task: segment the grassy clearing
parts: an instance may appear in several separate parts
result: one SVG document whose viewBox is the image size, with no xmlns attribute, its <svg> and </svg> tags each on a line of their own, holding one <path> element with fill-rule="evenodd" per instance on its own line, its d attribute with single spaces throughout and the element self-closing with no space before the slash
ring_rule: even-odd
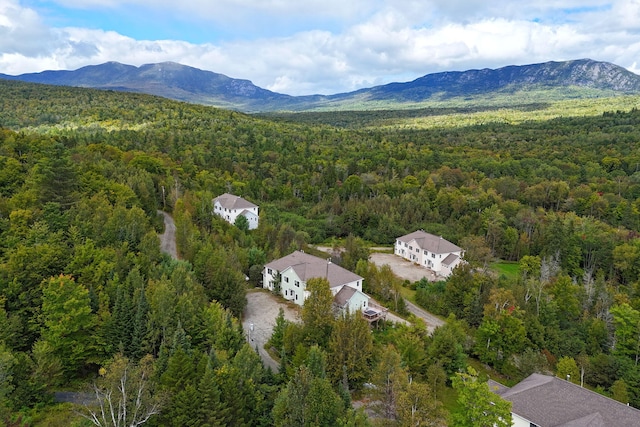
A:
<svg viewBox="0 0 640 427">
<path fill-rule="evenodd" d="M 519 275 L 519 264 L 516 262 L 510 262 L 502 261 L 501 262 L 491 263 L 491 268 L 499 274 L 497 275 L 504 275 L 510 279 L 517 279 Z"/>
<path fill-rule="evenodd" d="M 415 297 L 416 291 L 403 286 L 402 285 L 401 290 L 402 297 L 411 302 L 415 304 Z"/>
</svg>

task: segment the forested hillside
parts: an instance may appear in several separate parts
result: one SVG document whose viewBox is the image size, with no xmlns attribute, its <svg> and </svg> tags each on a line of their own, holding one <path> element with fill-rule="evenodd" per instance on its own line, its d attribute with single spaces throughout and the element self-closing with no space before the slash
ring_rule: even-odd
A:
<svg viewBox="0 0 640 427">
<path fill-rule="evenodd" d="M 0 81 L 0 396 L 0 425 L 55 425 L 55 412 L 48 410 L 53 390 L 77 389 L 94 378 L 106 390 L 126 370 L 146 382 L 145 403 L 155 425 L 295 425 L 290 409 L 303 407 L 321 425 L 368 425 L 363 414 L 349 410 L 347 388 L 362 397 L 365 383 L 374 383 L 379 415 L 409 426 L 412 406 L 444 423 L 447 416 L 439 400 L 455 413 L 457 407 L 447 400 L 452 382 L 462 396 L 469 391 L 460 386 L 468 355 L 494 369 L 508 383 L 534 372 L 557 372 L 640 408 L 640 133 L 640 112 L 635 109 L 588 116 L 547 120 L 419 128 L 404 125 L 353 129 L 269 119 L 138 95 Z M 281 350 L 283 368 L 279 376 L 264 370 L 258 356 L 245 340 L 237 319 L 245 304 L 245 274 L 253 281 L 264 262 L 308 245 L 346 238 L 345 265 L 365 277 L 364 290 L 393 307 L 399 284 L 366 262 L 366 244 L 385 245 L 416 228 L 440 235 L 465 248 L 469 266 L 459 268 L 447 282 L 410 284 L 419 303 L 449 320 L 430 337 L 421 326 L 386 328 L 340 340 L 347 331 L 361 331 L 357 318 L 319 319 L 305 307 L 301 325 L 280 322 L 272 345 Z M 225 191 L 241 195 L 261 206 L 260 228 L 247 233 L 212 216 L 211 199 Z M 157 234 L 163 228 L 157 209 L 169 210 L 175 218 L 181 262 L 160 253 Z M 519 268 L 514 275 L 496 275 L 488 266 L 496 259 L 516 262 Z M 345 348 L 370 348 L 360 359 L 350 359 Z"/>
</svg>

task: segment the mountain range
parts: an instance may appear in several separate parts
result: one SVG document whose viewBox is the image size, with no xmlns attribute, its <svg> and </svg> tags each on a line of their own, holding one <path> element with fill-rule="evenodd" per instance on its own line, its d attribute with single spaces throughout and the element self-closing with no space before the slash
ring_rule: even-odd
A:
<svg viewBox="0 0 640 427">
<path fill-rule="evenodd" d="M 139 67 L 113 62 L 88 66 L 72 71 L 48 71 L 13 76 L 0 73 L 0 78 L 37 83 L 145 93 L 183 101 L 251 112 L 356 109 L 406 108 L 459 99 L 463 100 L 514 97 L 534 102 L 540 97 L 566 98 L 607 96 L 640 93 L 640 76 L 614 64 L 586 59 L 558 62 L 549 62 L 520 66 L 509 66 L 497 69 L 486 69 L 437 73 L 429 74 L 409 82 L 389 84 L 332 95 L 293 96 L 274 92 L 258 87 L 248 80 L 236 79 L 217 73 L 170 62 L 143 65 Z"/>
</svg>

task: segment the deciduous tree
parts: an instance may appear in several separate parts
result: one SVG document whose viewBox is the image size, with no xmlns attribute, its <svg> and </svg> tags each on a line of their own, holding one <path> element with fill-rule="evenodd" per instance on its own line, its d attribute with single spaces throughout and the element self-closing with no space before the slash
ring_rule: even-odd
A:
<svg viewBox="0 0 640 427">
<path fill-rule="evenodd" d="M 477 372 L 472 368 L 468 367 L 466 372 L 457 373 L 452 379 L 453 388 L 458 392 L 458 403 L 461 410 L 453 414 L 454 425 L 462 427 L 510 427 L 512 424 L 511 403 L 502 399 L 491 391 L 488 384 L 484 381 L 478 378 Z"/>
</svg>

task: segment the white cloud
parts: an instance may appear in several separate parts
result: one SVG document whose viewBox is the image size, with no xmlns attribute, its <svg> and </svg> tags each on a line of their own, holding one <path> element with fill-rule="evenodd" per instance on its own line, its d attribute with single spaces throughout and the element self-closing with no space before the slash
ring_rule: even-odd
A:
<svg viewBox="0 0 640 427">
<path fill-rule="evenodd" d="M 36 12 L 32 9 L 20 7 L 15 1 L 9 0 L 0 3 L 0 52 L 8 54 L 23 53 L 29 56 L 32 56 L 45 54 L 58 43 L 55 32 L 48 28 L 44 25 Z"/>
<path fill-rule="evenodd" d="M 311 22 L 325 18 L 336 20 L 330 29 L 312 27 L 308 30 L 292 32 L 285 36 L 274 37 L 265 32 L 263 37 L 249 40 L 241 38 L 198 44 L 177 40 L 136 40 L 114 32 L 81 28 L 52 28 L 46 26 L 36 11 L 23 7 L 15 0 L 0 0 L 0 72 L 15 74 L 52 69 L 74 69 L 86 65 L 114 61 L 135 65 L 165 61 L 173 61 L 225 74 L 231 77 L 249 79 L 261 87 L 288 94 L 337 93 L 394 81 L 407 81 L 431 72 L 502 66 L 588 57 L 612 62 L 635 71 L 640 49 L 640 0 L 617 0 L 610 4 L 597 0 L 547 0 L 524 4 L 512 1 L 448 0 L 359 0 L 348 2 L 333 0 L 235 0 L 178 2 L 166 0 L 58 0 L 60 5 L 91 8 L 124 8 L 132 5 L 164 8 L 172 13 L 185 15 L 198 9 L 202 20 L 215 13 L 219 21 L 234 14 L 237 21 L 262 13 L 264 19 L 280 14 L 279 23 L 303 18 Z"/>
</svg>

